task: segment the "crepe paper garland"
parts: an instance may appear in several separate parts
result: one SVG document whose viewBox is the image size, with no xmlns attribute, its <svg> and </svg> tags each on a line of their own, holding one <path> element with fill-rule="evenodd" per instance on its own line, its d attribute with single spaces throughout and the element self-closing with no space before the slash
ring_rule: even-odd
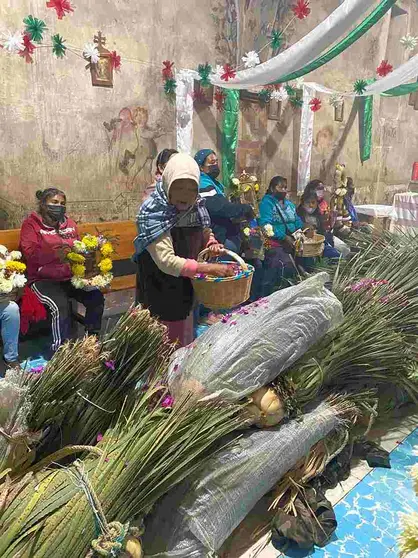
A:
<svg viewBox="0 0 418 558">
<path fill-rule="evenodd" d="M 292 8 L 292 10 L 294 14 L 297 18 L 301 20 L 307 18 L 311 12 L 311 10 L 309 7 L 309 0 L 297 0 L 297 2 Z"/>
<path fill-rule="evenodd" d="M 35 19 L 32 15 L 28 15 L 23 21 L 25 25 L 25 33 L 29 36 L 32 41 L 40 43 L 43 39 L 43 34 L 47 29 L 45 22 L 35 17 Z"/>
<path fill-rule="evenodd" d="M 26 33 L 24 33 L 23 38 L 23 42 L 24 48 L 18 53 L 21 57 L 25 58 L 26 63 L 33 63 L 33 59 L 31 55 L 32 55 L 35 50 L 35 46 L 31 41 L 31 40 L 30 36 Z"/>
<path fill-rule="evenodd" d="M 116 53 L 118 52 L 114 51 L 112 52 L 111 53 L 111 61 L 112 67 L 115 71 L 119 71 L 121 67 L 121 56 Z"/>
<path fill-rule="evenodd" d="M 57 16 L 60 21 L 67 14 L 74 12 L 74 8 L 71 5 L 70 1 L 68 0 L 49 0 L 46 4 L 47 8 L 51 8 L 56 10 Z"/>
<path fill-rule="evenodd" d="M 67 47 L 64 44 L 64 39 L 58 34 L 56 34 L 52 36 L 52 46 L 53 54 L 58 58 L 63 58 L 66 54 Z"/>
<path fill-rule="evenodd" d="M 381 77 L 384 77 L 393 71 L 393 65 L 389 64 L 387 60 L 382 60 L 381 64 L 380 64 L 376 70 L 377 74 Z"/>
<path fill-rule="evenodd" d="M 228 82 L 230 78 L 231 79 L 234 79 L 236 76 L 236 72 L 230 64 L 225 64 L 223 67 L 223 74 L 221 75 L 221 79 L 224 81 Z"/>
<path fill-rule="evenodd" d="M 212 71 L 212 66 L 208 63 L 204 63 L 206 64 L 199 64 L 198 68 L 197 70 L 200 77 L 200 85 L 205 88 L 211 86 L 210 75 L 211 77 Z"/>
<path fill-rule="evenodd" d="M 322 103 L 320 99 L 316 97 L 309 102 L 310 108 L 312 112 L 316 112 L 320 110 L 322 106 Z"/>
</svg>

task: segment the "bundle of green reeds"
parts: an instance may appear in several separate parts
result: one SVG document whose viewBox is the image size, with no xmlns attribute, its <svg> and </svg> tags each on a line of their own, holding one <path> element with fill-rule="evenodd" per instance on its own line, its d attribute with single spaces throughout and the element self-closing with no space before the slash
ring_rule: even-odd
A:
<svg viewBox="0 0 418 558">
<path fill-rule="evenodd" d="M 243 420 L 235 407 L 217 402 L 204 405 L 185 400 L 169 411 L 156 407 L 149 409 L 156 391 L 150 388 L 138 401 L 130 415 L 121 417 L 116 427 L 106 433 L 98 448 L 103 455 L 88 456 L 64 468 L 48 467 L 43 463 L 21 478 L 5 481 L 0 487 L 0 555 L 4 558 L 39 558 L 54 556 L 62 558 L 83 558 L 88 552 L 92 556 L 114 556 L 120 550 L 129 532 L 129 522 L 142 519 L 159 498 L 196 469 L 214 450 L 219 439 L 243 425 Z M 58 460 L 56 455 L 50 458 Z"/>
</svg>

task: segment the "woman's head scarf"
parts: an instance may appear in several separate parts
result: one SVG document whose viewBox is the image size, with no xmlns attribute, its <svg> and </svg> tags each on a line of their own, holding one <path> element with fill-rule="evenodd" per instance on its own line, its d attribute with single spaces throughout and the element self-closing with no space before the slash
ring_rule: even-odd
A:
<svg viewBox="0 0 418 558">
<path fill-rule="evenodd" d="M 176 154 L 171 157 L 166 166 L 162 178 L 162 182 L 157 182 L 155 191 L 151 195 L 142 205 L 137 216 L 137 223 L 138 235 L 134 242 L 136 255 L 141 254 L 145 249 L 162 235 L 178 225 L 181 219 L 182 226 L 195 226 L 199 225 L 206 229 L 210 227 L 210 218 L 203 200 L 198 196 L 195 204 L 186 212 L 179 212 L 174 205 L 170 204 L 169 199 L 170 189 L 175 181 L 181 179 L 193 179 L 198 189 L 200 174 L 198 164 L 187 154 Z"/>
<path fill-rule="evenodd" d="M 203 149 L 199 151 L 198 151 L 195 156 L 194 158 L 197 164 L 201 167 L 203 166 L 205 161 L 210 154 L 216 153 L 211 149 Z"/>
</svg>

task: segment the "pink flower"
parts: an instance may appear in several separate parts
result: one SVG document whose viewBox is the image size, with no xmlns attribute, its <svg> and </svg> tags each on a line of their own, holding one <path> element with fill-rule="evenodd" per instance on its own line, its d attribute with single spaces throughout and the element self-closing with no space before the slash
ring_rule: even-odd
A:
<svg viewBox="0 0 418 558">
<path fill-rule="evenodd" d="M 115 371 L 115 361 L 111 360 L 105 362 L 105 366 L 109 369 L 113 371 Z"/>
<path fill-rule="evenodd" d="M 103 439 L 103 435 L 100 433 L 98 434 L 96 439 L 97 443 L 101 442 Z"/>
<path fill-rule="evenodd" d="M 172 407 L 174 403 L 174 399 L 171 395 L 167 395 L 162 401 L 161 403 L 161 407 L 166 408 L 172 408 Z"/>
<path fill-rule="evenodd" d="M 37 366 L 33 368 L 32 368 L 30 372 L 34 374 L 40 374 L 44 371 L 45 367 L 46 366 L 39 365 L 41 366 Z"/>
</svg>

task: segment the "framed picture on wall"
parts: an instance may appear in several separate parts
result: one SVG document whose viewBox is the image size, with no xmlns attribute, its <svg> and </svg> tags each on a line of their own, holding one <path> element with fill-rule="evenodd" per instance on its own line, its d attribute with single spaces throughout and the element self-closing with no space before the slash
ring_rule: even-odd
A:
<svg viewBox="0 0 418 558">
<path fill-rule="evenodd" d="M 281 115 L 282 103 L 281 101 L 277 100 L 271 99 L 269 103 L 268 112 L 268 119 L 277 121 L 280 120 Z"/>
</svg>

